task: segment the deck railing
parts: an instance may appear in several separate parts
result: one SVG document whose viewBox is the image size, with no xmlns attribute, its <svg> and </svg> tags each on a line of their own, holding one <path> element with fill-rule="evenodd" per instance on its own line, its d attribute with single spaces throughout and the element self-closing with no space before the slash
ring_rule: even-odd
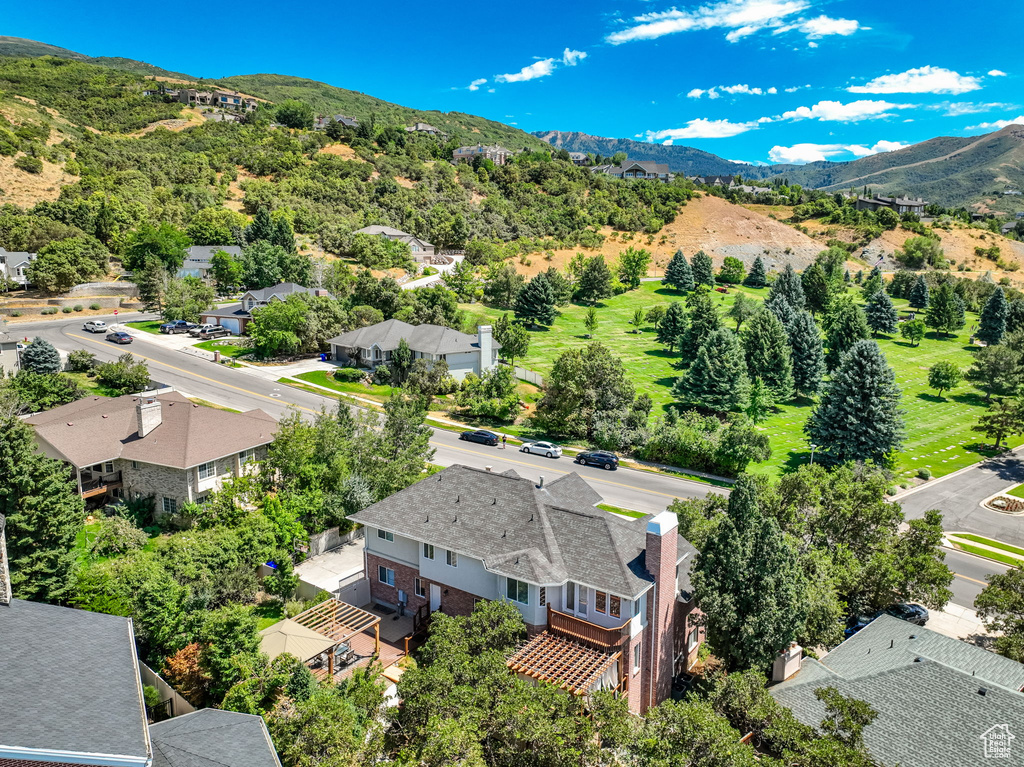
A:
<svg viewBox="0 0 1024 767">
<path fill-rule="evenodd" d="M 559 612 L 548 605 L 548 628 L 554 633 L 574 640 L 598 650 L 605 651 L 619 648 L 628 638 L 628 620 L 620 626 L 615 628 L 606 628 L 565 613 Z"/>
<path fill-rule="evenodd" d="M 122 475 L 120 471 L 116 471 L 108 474 L 90 473 L 82 473 L 82 493 L 83 497 L 87 497 L 104 493 L 113 486 L 122 484 Z"/>
</svg>

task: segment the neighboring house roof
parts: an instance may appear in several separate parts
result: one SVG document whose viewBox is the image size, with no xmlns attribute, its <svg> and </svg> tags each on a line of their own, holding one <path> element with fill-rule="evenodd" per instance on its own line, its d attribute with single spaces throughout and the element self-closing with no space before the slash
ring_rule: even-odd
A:
<svg viewBox="0 0 1024 767">
<path fill-rule="evenodd" d="M 231 246 L 215 245 L 213 246 L 192 246 L 188 248 L 186 258 L 183 264 L 183 268 L 210 268 L 212 258 L 215 253 L 222 251 L 236 258 L 242 257 L 242 247 L 235 245 Z"/>
<path fill-rule="evenodd" d="M 437 128 L 427 123 L 417 122 L 412 126 L 404 128 L 408 132 L 439 132 Z"/>
<path fill-rule="evenodd" d="M 648 517 L 630 518 L 603 511 L 572 495 L 576 480 L 564 483 L 554 482 L 544 487 L 511 471 L 500 474 L 455 464 L 428 479 L 415 484 L 353 515 L 351 520 L 371 527 L 380 528 L 481 560 L 487 569 L 502 575 L 541 585 L 559 585 L 569 580 L 629 598 L 636 598 L 654 581 L 645 566 L 646 533 Z"/>
<path fill-rule="evenodd" d="M 196 405 L 179 393 L 171 392 L 154 397 L 161 405 L 161 423 L 144 437 L 139 438 L 136 409 L 141 397 L 130 395 L 115 398 L 90 397 L 31 416 L 26 422 L 35 427 L 36 434 L 78 468 L 117 458 L 132 460 L 177 468 L 189 468 L 231 454 L 271 443 L 278 424 L 273 417 L 259 409 L 237 413 Z"/>
<path fill-rule="evenodd" d="M 281 767 L 271 738 L 261 717 L 216 709 L 204 709 L 154 724 L 150 728 L 153 751 L 153 767 Z"/>
<path fill-rule="evenodd" d="M 669 168 L 667 164 L 656 163 L 652 161 L 627 161 L 620 166 L 608 165 L 595 166 L 591 172 L 598 172 L 621 177 L 625 172 L 633 170 L 641 170 L 647 174 L 658 175 L 670 175 Z"/>
<path fill-rule="evenodd" d="M 8 606 L 0 607 L 0 635 L 3 647 L 0 657 L 0 755 L 6 747 L 132 757 L 142 764 L 149 756 L 146 718 L 131 620 L 121 617 L 14 599 Z M 60 763 L 72 759 L 53 758 Z"/>
<path fill-rule="evenodd" d="M 466 334 L 450 328 L 430 324 L 414 325 L 395 319 L 391 319 L 380 323 L 351 331 L 330 339 L 329 344 L 350 349 L 368 349 L 376 346 L 383 351 L 392 351 L 398 348 L 400 342 L 403 338 L 413 351 L 428 354 L 452 354 L 479 351 L 479 344 L 477 336 Z M 501 349 L 500 343 L 493 341 L 493 349 Z"/>
<path fill-rule="evenodd" d="M 293 282 L 287 282 L 278 284 L 266 288 L 250 290 L 243 294 L 243 299 L 250 297 L 257 301 L 267 302 L 273 297 L 277 297 L 283 299 L 289 295 L 297 293 L 314 294 L 318 293 L 317 289 L 309 288 Z M 326 291 L 320 291 L 321 294 L 328 295 Z"/>
<path fill-rule="evenodd" d="M 394 239 L 406 242 L 416 242 L 425 247 L 434 247 L 433 244 L 419 238 L 409 233 L 391 227 L 380 225 L 372 225 L 356 231 L 354 234 L 364 234 L 374 236 L 385 236 L 390 239 Z"/>
<path fill-rule="evenodd" d="M 284 619 L 260 631 L 260 650 L 272 660 L 284 653 L 289 653 L 302 661 L 306 661 L 334 647 L 337 642 L 290 619 Z"/>
<path fill-rule="evenodd" d="M 242 304 L 238 303 L 207 310 L 201 313 L 201 317 L 226 318 L 236 318 L 247 319 L 251 318 L 251 313 L 244 309 Z"/>
<path fill-rule="evenodd" d="M 880 713 L 874 722 L 864 729 L 864 741 L 874 757 L 887 764 L 899 764 L 903 767 L 929 767 L 980 763 L 983 749 L 982 735 L 996 722 L 1024 722 L 1024 694 L 1017 692 L 1024 684 L 1024 665 L 983 649 L 884 614 L 819 660 L 804 658 L 802 670 L 793 677 L 771 688 L 772 695 L 806 724 L 817 725 L 827 716 L 824 706 L 816 698 L 813 690 L 826 686 L 836 687 L 843 695 L 865 701 Z"/>
</svg>

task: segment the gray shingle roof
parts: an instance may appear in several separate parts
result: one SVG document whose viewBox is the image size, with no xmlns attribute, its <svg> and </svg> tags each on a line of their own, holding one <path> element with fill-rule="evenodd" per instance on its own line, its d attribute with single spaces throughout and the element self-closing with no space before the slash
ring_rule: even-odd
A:
<svg viewBox="0 0 1024 767">
<path fill-rule="evenodd" d="M 1024 731 L 1024 693 L 1016 692 L 1024 683 L 1024 665 L 963 642 L 884 614 L 818 661 L 806 658 L 798 675 L 772 688 L 772 695 L 806 724 L 818 725 L 825 716 L 824 706 L 814 697 L 814 690 L 824 686 L 835 686 L 842 694 L 866 701 L 880 713 L 878 717 L 865 731 L 865 742 L 872 754 L 884 763 L 912 767 L 956 767 L 983 763 L 983 733 L 996 724 L 1009 723 Z"/>
<path fill-rule="evenodd" d="M 371 225 L 355 231 L 353 234 L 382 235 L 390 237 L 412 237 L 413 235 L 395 228 L 383 225 Z"/>
<path fill-rule="evenodd" d="M 186 268 L 199 266 L 204 268 L 208 268 L 214 254 L 220 251 L 223 251 L 236 258 L 242 257 L 242 249 L 238 246 L 221 246 L 191 246 L 187 251 L 187 255 L 183 265 Z"/>
<path fill-rule="evenodd" d="M 145 759 L 149 754 L 146 720 L 131 622 L 126 618 L 13 599 L 10 605 L 0 609 L 0 746 L 128 756 Z"/>
<path fill-rule="evenodd" d="M 155 724 L 149 729 L 153 747 L 153 767 L 281 767 L 262 717 L 214 709 L 204 709 Z"/>
<path fill-rule="evenodd" d="M 330 344 L 350 349 L 361 348 L 369 349 L 375 344 L 383 351 L 391 351 L 397 348 L 404 337 L 411 350 L 422 353 L 435 354 L 452 354 L 479 351 L 478 338 L 446 327 L 428 324 L 414 325 L 395 319 L 391 319 L 380 323 L 348 332 L 331 339 Z M 502 345 L 492 340 L 493 348 L 500 349 Z"/>
<path fill-rule="evenodd" d="M 283 297 L 295 293 L 304 293 L 311 294 L 315 292 L 315 289 L 307 288 L 294 282 L 286 282 L 265 288 L 252 290 L 247 291 L 245 295 L 249 295 L 258 301 L 268 301 L 273 296 Z"/>
<path fill-rule="evenodd" d="M 380 528 L 481 560 L 490 571 L 541 585 L 558 585 L 570 580 L 632 599 L 647 589 L 653 580 L 643 565 L 648 517 L 629 518 L 600 510 L 574 495 L 579 478 L 550 483 L 543 488 L 511 471 L 500 474 L 456 464 L 353 515 L 352 520 L 374 528 Z"/>
</svg>

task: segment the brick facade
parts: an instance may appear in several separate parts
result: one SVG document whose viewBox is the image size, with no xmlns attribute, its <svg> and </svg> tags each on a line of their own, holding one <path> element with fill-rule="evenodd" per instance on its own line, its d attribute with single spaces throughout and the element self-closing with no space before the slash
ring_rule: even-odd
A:
<svg viewBox="0 0 1024 767">
<path fill-rule="evenodd" d="M 671 694 L 674 664 L 676 601 L 676 566 L 678 550 L 678 527 L 674 524 L 660 535 L 648 528 L 646 547 L 646 567 L 655 580 L 654 592 L 648 599 L 651 616 L 647 630 L 654 632 L 653 655 L 651 659 L 653 689 L 649 698 L 653 704 L 669 698 Z"/>
<path fill-rule="evenodd" d="M 404 590 L 407 600 L 407 611 L 415 612 L 423 605 L 429 603 L 429 581 L 422 580 L 424 597 L 417 596 L 415 592 L 415 580 L 419 575 L 418 569 L 405 564 L 393 561 L 366 551 L 366 570 L 370 585 L 370 596 L 372 602 L 394 607 L 398 605 L 398 590 Z M 381 564 L 395 572 L 395 586 L 390 586 L 380 581 L 378 568 Z"/>
</svg>

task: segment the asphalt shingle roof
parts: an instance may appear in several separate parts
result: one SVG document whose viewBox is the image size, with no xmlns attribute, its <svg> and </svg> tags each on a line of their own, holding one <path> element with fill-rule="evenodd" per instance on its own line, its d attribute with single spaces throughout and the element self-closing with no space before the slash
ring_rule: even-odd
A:
<svg viewBox="0 0 1024 767">
<path fill-rule="evenodd" d="M 391 351 L 398 348 L 400 342 L 404 337 L 411 350 L 422 353 L 437 354 L 452 354 L 479 351 L 478 337 L 462 333 L 450 328 L 430 324 L 414 325 L 395 319 L 391 319 L 380 323 L 348 332 L 331 339 L 329 344 L 350 348 L 370 348 L 375 344 L 383 351 Z M 501 345 L 496 341 L 492 341 L 493 348 L 500 349 Z"/>
<path fill-rule="evenodd" d="M 252 296 L 256 301 L 268 302 L 273 295 L 282 298 L 294 293 L 305 293 L 310 294 L 316 291 L 293 282 L 286 282 L 265 288 L 247 291 L 245 295 Z"/>
<path fill-rule="evenodd" d="M 131 622 L 126 618 L 14 599 L 8 607 L 0 606 L 0 746 L 140 757 L 149 756 L 146 722 Z"/>
<path fill-rule="evenodd" d="M 205 709 L 154 724 L 150 729 L 153 748 L 153 767 L 281 767 L 272 742 L 262 717 L 215 709 Z"/>
</svg>

